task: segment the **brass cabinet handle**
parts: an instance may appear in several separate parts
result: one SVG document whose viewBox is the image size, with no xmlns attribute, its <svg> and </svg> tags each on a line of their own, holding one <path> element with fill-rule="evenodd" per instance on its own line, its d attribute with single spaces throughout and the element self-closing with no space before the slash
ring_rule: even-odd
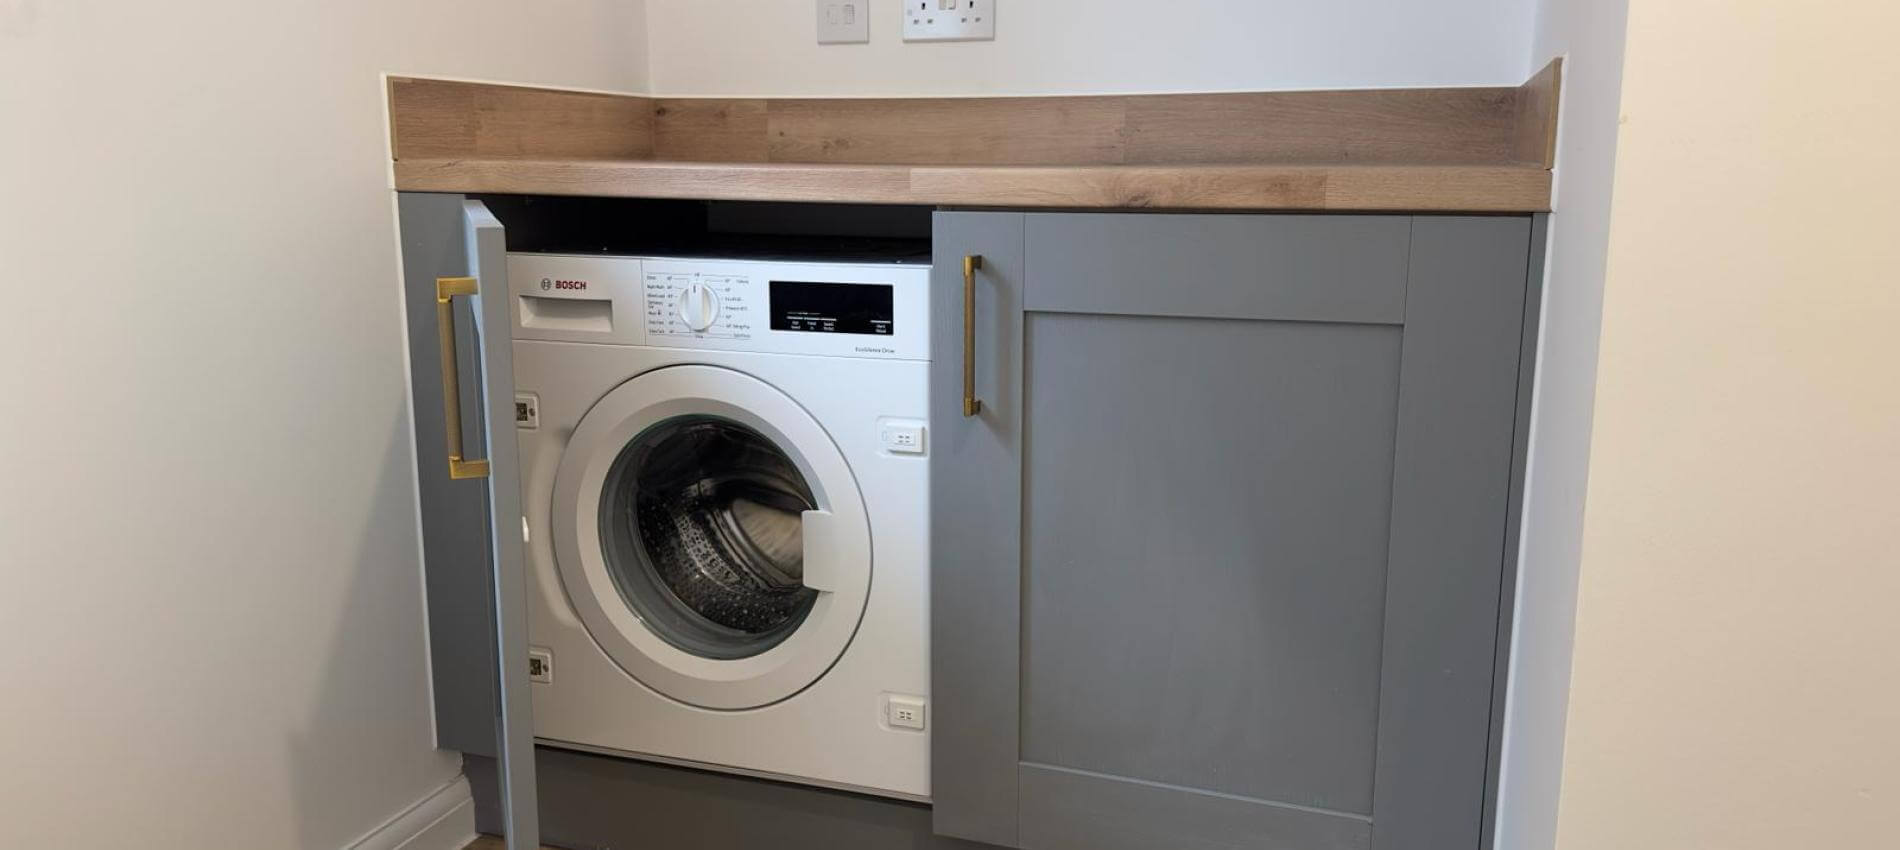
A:
<svg viewBox="0 0 1900 850">
<path fill-rule="evenodd" d="M 464 460 L 460 407 L 459 373 L 457 366 L 457 345 L 452 303 L 453 296 L 473 296 L 478 292 L 477 280 L 472 277 L 437 278 L 436 285 L 436 314 L 440 352 L 449 475 L 452 480 L 487 478 L 490 464 L 487 460 Z"/>
<path fill-rule="evenodd" d="M 975 322 L 975 272 L 983 267 L 983 257 L 979 255 L 966 255 L 963 260 L 964 291 L 963 296 L 963 391 L 962 412 L 965 417 L 975 417 L 982 409 L 982 402 L 976 397 L 975 382 L 974 338 Z"/>
</svg>

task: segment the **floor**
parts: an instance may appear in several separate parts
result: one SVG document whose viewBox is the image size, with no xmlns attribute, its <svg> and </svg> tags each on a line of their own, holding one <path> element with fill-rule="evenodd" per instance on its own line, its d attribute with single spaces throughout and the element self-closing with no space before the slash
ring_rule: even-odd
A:
<svg viewBox="0 0 1900 850">
<path fill-rule="evenodd" d="M 465 846 L 462 850 L 506 850 L 505 841 L 500 837 L 484 835 L 478 837 L 472 842 Z M 543 848 L 543 850 L 553 850 L 553 848 Z"/>
</svg>

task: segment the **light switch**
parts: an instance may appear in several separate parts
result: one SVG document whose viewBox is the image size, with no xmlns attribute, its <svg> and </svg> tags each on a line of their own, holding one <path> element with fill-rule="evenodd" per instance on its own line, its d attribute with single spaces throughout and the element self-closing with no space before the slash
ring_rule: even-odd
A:
<svg viewBox="0 0 1900 850">
<path fill-rule="evenodd" d="M 995 40 L 995 17 L 997 0 L 904 0 L 903 38 L 906 42 Z"/>
<path fill-rule="evenodd" d="M 817 24 L 817 42 L 823 44 L 864 43 L 869 41 L 869 0 L 816 0 Z"/>
</svg>

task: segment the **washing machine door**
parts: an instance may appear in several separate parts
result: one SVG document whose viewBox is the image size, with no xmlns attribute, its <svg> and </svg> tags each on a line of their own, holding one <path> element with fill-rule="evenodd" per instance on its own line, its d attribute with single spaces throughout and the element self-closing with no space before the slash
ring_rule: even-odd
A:
<svg viewBox="0 0 1900 850">
<path fill-rule="evenodd" d="M 797 403 L 760 379 L 724 368 L 683 364 L 643 374 L 610 391 L 578 424 L 557 471 L 552 516 L 559 575 L 584 626 L 606 654 L 639 682 L 680 702 L 711 709 L 744 710 L 785 700 L 817 681 L 845 651 L 862 617 L 871 578 L 870 532 L 862 498 L 848 464 L 823 428 Z"/>
</svg>

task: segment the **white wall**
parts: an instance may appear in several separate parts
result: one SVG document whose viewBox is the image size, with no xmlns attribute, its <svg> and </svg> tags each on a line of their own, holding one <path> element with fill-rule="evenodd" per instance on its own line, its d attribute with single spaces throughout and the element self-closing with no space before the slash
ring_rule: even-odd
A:
<svg viewBox="0 0 1900 850">
<path fill-rule="evenodd" d="M 0 348 L 0 616 L 0 847 L 338 848 L 456 776 L 457 760 L 432 750 L 397 270 L 379 71 L 446 74 L 625 90 L 645 87 L 638 4 L 617 0 L 412 0 L 104 2 L 100 0 L 0 0 L 0 278 L 7 290 Z"/>
<path fill-rule="evenodd" d="M 1569 687 L 1584 497 L 1587 484 L 1613 174 L 1615 170 L 1627 0 L 1539 0 L 1530 64 L 1538 68 L 1554 57 L 1565 57 L 1562 102 L 1531 428 L 1512 655 L 1503 742 L 1496 845 L 1501 850 L 1547 850 L 1554 841 Z"/>
<path fill-rule="evenodd" d="M 1900 123 L 1900 66 L 1892 49 L 1900 8 L 1886 0 L 1843 0 L 1818 6 L 1767 0 L 1632 0 L 1614 191 L 1557 847 L 1563 850 L 1764 850 L 1895 847 L 1894 814 L 1900 810 L 1900 615 L 1900 559 L 1893 542 L 1900 519 L 1900 384 L 1894 330 L 1900 326 L 1900 174 L 1890 166 Z"/>
<path fill-rule="evenodd" d="M 997 0 L 998 35 L 994 42 L 906 44 L 901 39 L 901 0 L 870 0 L 872 42 L 860 45 L 817 45 L 813 0 L 648 0 L 652 91 L 665 96 L 716 95 L 804 96 L 1017 94 L 1296 89 L 1454 85 L 1516 85 L 1524 80 L 1533 0 L 1435 0 L 1431 2 L 1272 0 L 1174 0 L 1146 3 L 1087 0 Z M 1151 17 L 1136 17 L 1138 6 L 1153 9 Z"/>
</svg>

